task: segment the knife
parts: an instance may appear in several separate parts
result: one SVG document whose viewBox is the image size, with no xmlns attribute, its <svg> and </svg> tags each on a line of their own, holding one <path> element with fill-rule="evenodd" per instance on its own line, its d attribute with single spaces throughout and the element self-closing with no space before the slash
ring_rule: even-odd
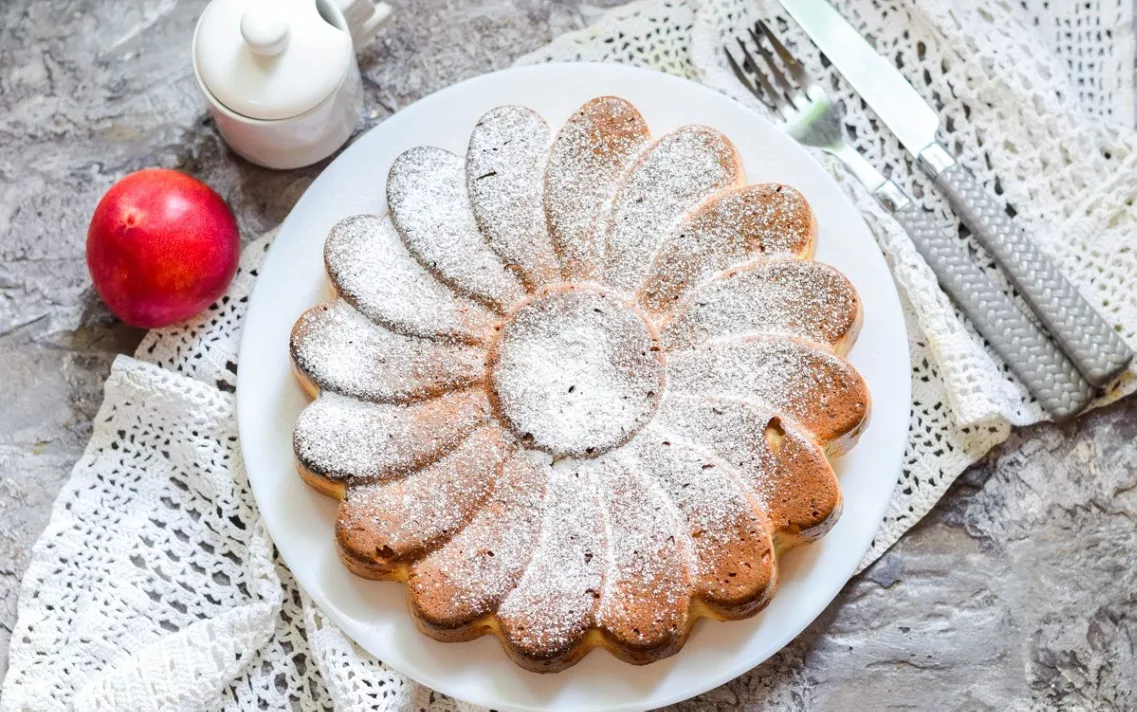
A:
<svg viewBox="0 0 1137 712">
<path fill-rule="evenodd" d="M 869 43 L 825 0 L 779 0 L 784 7 L 878 116 L 883 120 L 921 167 L 946 195 L 957 214 L 998 263 L 1061 348 L 1090 383 L 1103 387 L 1127 368 L 1134 355 L 1128 346 L 1016 223 L 1006 213 L 969 170 L 958 162 L 936 139 L 939 117 L 892 64 L 876 53 Z"/>
</svg>

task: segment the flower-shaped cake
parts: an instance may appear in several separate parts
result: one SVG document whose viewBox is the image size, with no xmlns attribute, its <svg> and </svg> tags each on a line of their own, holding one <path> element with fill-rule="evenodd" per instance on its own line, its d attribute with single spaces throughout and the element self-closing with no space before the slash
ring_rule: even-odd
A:
<svg viewBox="0 0 1137 712">
<path fill-rule="evenodd" d="M 496 108 L 477 122 L 465 158 L 435 147 L 412 148 L 395 161 L 386 184 L 390 217 L 354 216 L 336 225 L 326 242 L 326 267 L 338 297 L 305 313 L 295 325 L 290 349 L 298 376 L 315 399 L 300 415 L 293 438 L 300 472 L 313 487 L 340 500 L 336 537 L 342 560 L 358 576 L 407 582 L 412 613 L 421 630 L 440 640 L 463 640 L 493 632 L 518 664 L 539 671 L 563 670 L 599 646 L 632 663 L 647 663 L 678 651 L 698 617 L 750 617 L 768 602 L 776 586 L 776 551 L 823 534 L 839 515 L 842 494 L 826 456 L 850 445 L 868 418 L 869 395 L 861 376 L 842 358 L 860 327 L 860 302 L 847 278 L 811 259 L 817 229 L 808 203 L 794 188 L 778 184 L 746 185 L 738 157 L 728 138 L 705 126 L 683 126 L 654 141 L 639 111 L 622 99 L 601 96 L 580 107 L 555 137 L 539 114 L 516 105 Z"/>
</svg>

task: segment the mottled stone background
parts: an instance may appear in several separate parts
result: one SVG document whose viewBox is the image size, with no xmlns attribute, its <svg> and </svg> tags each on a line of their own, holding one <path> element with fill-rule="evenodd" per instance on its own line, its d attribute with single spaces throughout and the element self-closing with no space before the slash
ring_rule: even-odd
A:
<svg viewBox="0 0 1137 712">
<path fill-rule="evenodd" d="M 686 709 L 1005 709 L 1012 708 L 1137 709 L 1137 400 L 1131 399 L 1069 425 L 1026 429 L 962 477 L 936 509 L 875 565 L 851 582 L 820 619 L 776 658 L 745 677 L 682 706 Z M 102 192 L 125 173 L 151 165 L 181 169 L 211 184 L 231 203 L 247 240 L 280 222 L 322 166 L 281 174 L 252 167 L 227 151 L 206 114 L 192 77 L 188 42 L 205 0 L 37 0 L 0 0 L 0 676 L 7 669 L 7 640 L 15 618 L 18 585 L 33 543 L 49 518 L 51 502 L 85 445 L 113 356 L 131 352 L 142 334 L 112 319 L 91 291 L 83 257 L 87 221 Z M 362 130 L 424 95 L 461 79 L 510 65 L 513 58 L 593 19 L 603 8 L 573 0 L 396 0 L 398 19 L 362 58 L 369 112 Z"/>
</svg>

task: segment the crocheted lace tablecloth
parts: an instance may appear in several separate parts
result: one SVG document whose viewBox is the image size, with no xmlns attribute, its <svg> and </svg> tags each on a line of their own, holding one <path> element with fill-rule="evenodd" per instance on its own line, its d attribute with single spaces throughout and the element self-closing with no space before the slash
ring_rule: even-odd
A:
<svg viewBox="0 0 1137 712">
<path fill-rule="evenodd" d="M 407 680 L 357 647 L 312 605 L 278 559 L 258 516 L 240 458 L 234 412 L 237 341 L 247 301 L 271 235 L 247 246 L 238 276 L 224 298 L 191 323 L 149 334 L 134 356 L 116 360 L 87 450 L 55 503 L 50 523 L 37 544 L 22 586 L 0 710 L 122 710 L 311 709 L 456 710 L 463 705 Z M 1063 0 L 950 4 L 937 0 L 884 2 L 837 2 L 842 12 L 902 70 L 942 117 L 944 142 L 994 191 L 1132 346 L 1137 344 L 1136 244 L 1137 136 L 1134 131 L 1132 4 Z M 889 261 L 901 292 L 910 338 L 914 398 L 904 473 L 883 525 L 862 567 L 874 560 L 932 507 L 958 474 L 1007 436 L 1011 426 L 1036 422 L 1043 414 L 948 301 L 907 237 L 838 166 L 826 163 L 863 212 Z M 958 224 L 944 201 L 901 148 L 775 3 L 768 0 L 642 0 L 604 14 L 591 28 L 564 36 L 520 62 L 575 60 L 625 62 L 695 79 L 763 111 L 737 84 L 723 62 L 720 46 L 760 16 L 771 21 L 793 51 L 847 109 L 847 124 L 857 147 L 945 221 Z M 1137 383 L 1130 372 L 1101 402 L 1130 393 Z M 982 265 L 991 262 L 961 229 Z"/>
</svg>

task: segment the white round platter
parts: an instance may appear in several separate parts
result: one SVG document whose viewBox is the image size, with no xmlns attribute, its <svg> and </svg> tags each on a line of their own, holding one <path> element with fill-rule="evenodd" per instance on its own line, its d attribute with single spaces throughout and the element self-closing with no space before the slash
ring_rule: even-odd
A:
<svg viewBox="0 0 1137 712">
<path fill-rule="evenodd" d="M 252 295 L 240 348 L 237 399 L 241 443 L 250 482 L 264 521 L 281 554 L 305 591 L 346 633 L 390 667 L 423 684 L 455 698 L 503 710 L 644 710 L 679 701 L 713 688 L 758 665 L 790 641 L 823 611 L 848 580 L 878 529 L 901 469 L 910 409 L 910 364 L 905 325 L 895 285 L 874 239 L 857 211 L 831 178 L 805 151 L 762 117 L 706 87 L 662 74 L 617 65 L 567 64 L 512 69 L 478 77 L 442 90 L 396 113 L 347 148 L 306 191 L 284 223 L 266 259 Z M 855 450 L 834 462 L 844 493 L 844 512 L 833 530 L 820 541 L 789 552 L 781 559 L 778 594 L 760 615 L 745 621 L 724 623 L 700 620 L 680 654 L 642 668 L 626 664 L 597 649 L 570 670 L 546 676 L 523 671 L 508 659 L 492 636 L 466 643 L 438 643 L 417 632 L 408 613 L 403 584 L 367 581 L 353 576 L 340 563 L 334 545 L 335 502 L 311 490 L 295 472 L 291 441 L 293 426 L 307 400 L 291 371 L 287 340 L 295 319 L 307 308 L 331 296 L 322 261 L 324 239 L 335 222 L 354 213 L 385 213 L 384 187 L 389 166 L 403 150 L 427 143 L 463 154 L 473 125 L 486 110 L 507 103 L 535 108 L 555 129 L 587 99 L 606 94 L 621 96 L 639 107 L 656 137 L 685 123 L 707 124 L 724 132 L 740 150 L 749 182 L 779 181 L 797 187 L 811 203 L 819 223 L 817 259 L 837 267 L 853 281 L 864 303 L 863 329 L 849 357 L 867 381 L 873 400 L 872 419 Z"/>
</svg>

